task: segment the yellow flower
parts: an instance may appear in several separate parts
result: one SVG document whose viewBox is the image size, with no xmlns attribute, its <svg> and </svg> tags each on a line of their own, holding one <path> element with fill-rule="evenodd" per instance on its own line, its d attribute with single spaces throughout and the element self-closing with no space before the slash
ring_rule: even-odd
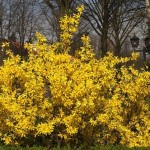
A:
<svg viewBox="0 0 150 150">
<path fill-rule="evenodd" d="M 80 143 L 81 136 L 84 143 L 89 143 L 91 139 L 96 142 L 102 143 L 105 142 L 114 144 L 120 139 L 120 144 L 126 145 L 131 147 L 136 146 L 150 146 L 150 116 L 148 99 L 150 95 L 150 72 L 142 70 L 136 70 L 133 65 L 128 67 L 124 63 L 137 58 L 137 54 L 133 53 L 131 57 L 120 58 L 116 57 L 111 53 L 109 53 L 104 57 L 99 60 L 95 59 L 92 47 L 90 43 L 90 38 L 84 35 L 81 39 L 84 44 L 79 48 L 75 57 L 71 57 L 68 53 L 71 48 L 71 40 L 74 33 L 78 30 L 79 20 L 83 10 L 83 6 L 77 8 L 77 13 L 72 15 L 67 15 L 63 18 L 61 18 L 60 25 L 61 30 L 60 41 L 50 45 L 46 44 L 46 38 L 39 33 L 36 33 L 37 41 L 34 45 L 29 43 L 25 45 L 29 52 L 29 57 L 27 61 L 23 60 L 19 57 L 12 54 L 11 51 L 8 51 L 9 57 L 0 68 L 0 138 L 7 144 L 23 144 L 27 142 L 23 139 L 28 139 L 28 137 L 35 137 L 39 136 L 50 142 L 49 137 L 58 137 L 67 144 L 71 141 L 71 143 L 76 144 Z M 123 65 L 118 69 L 116 66 L 121 63 Z M 37 51 L 36 55 L 33 51 L 34 47 Z"/>
</svg>

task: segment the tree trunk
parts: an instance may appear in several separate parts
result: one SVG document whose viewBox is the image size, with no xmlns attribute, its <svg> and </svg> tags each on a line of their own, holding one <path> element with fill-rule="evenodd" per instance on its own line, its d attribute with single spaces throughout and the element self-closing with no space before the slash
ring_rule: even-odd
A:
<svg viewBox="0 0 150 150">
<path fill-rule="evenodd" d="M 120 41 L 118 38 L 116 41 L 115 50 L 115 54 L 114 52 L 115 56 L 119 56 L 120 58 L 121 54 L 121 47 L 122 49 Z"/>
<path fill-rule="evenodd" d="M 109 23 L 109 18 L 110 18 L 109 14 L 108 3 L 107 1 L 104 1 L 103 9 L 104 13 L 102 20 L 103 20 L 102 26 L 101 37 L 101 44 L 102 58 L 105 54 L 106 56 L 106 54 L 108 50 L 108 43 L 107 45 L 108 37 Z"/>
<path fill-rule="evenodd" d="M 105 27 L 104 29 L 103 27 L 101 41 L 101 45 L 102 57 L 105 56 L 108 50 L 107 47 L 108 47 L 107 43 L 108 35 L 108 31 Z"/>
<path fill-rule="evenodd" d="M 1 1 L 0 6 L 0 30 L 1 40 L 3 37 L 3 1 Z"/>
</svg>

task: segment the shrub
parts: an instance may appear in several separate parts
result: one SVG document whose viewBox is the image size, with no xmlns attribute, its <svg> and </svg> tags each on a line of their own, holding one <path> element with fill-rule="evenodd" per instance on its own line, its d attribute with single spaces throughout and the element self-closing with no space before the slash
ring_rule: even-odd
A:
<svg viewBox="0 0 150 150">
<path fill-rule="evenodd" d="M 109 53 L 104 57 L 99 60 L 95 59 L 93 51 L 89 42 L 89 37 L 85 36 L 81 38 L 83 45 L 77 53 L 76 57 L 72 57 L 68 53 L 70 49 L 71 39 L 72 35 L 77 31 L 77 27 L 79 23 L 80 16 L 83 10 L 83 6 L 77 8 L 78 12 L 72 16 L 66 16 L 60 20 L 61 34 L 60 41 L 51 45 L 46 45 L 46 38 L 37 32 L 37 44 L 26 44 L 26 47 L 29 51 L 29 60 L 23 61 L 19 56 L 15 56 L 9 51 L 9 58 L 4 61 L 4 66 L 0 66 L 0 134 L 1 140 L 8 144 L 28 144 L 37 144 L 50 145 L 54 143 L 75 145 L 82 144 L 86 146 L 97 143 L 104 144 L 121 144 L 133 147 L 136 146 L 150 146 L 150 117 L 149 106 L 146 100 L 150 93 L 150 72 L 142 70 L 138 71 L 132 66 L 127 68 L 123 63 L 136 59 L 137 54 L 133 53 L 131 58 L 118 58 Z M 118 68 L 119 63 L 123 66 Z"/>
</svg>

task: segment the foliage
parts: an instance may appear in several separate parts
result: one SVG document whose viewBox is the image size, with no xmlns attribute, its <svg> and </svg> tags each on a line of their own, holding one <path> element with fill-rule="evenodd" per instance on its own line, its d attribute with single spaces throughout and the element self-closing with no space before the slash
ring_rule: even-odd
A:
<svg viewBox="0 0 150 150">
<path fill-rule="evenodd" d="M 9 57 L 0 68 L 0 136 L 2 141 L 6 144 L 26 145 L 35 144 L 42 144 L 50 147 L 54 143 L 62 145 L 70 144 L 71 145 L 78 145 L 82 144 L 86 146 L 97 143 L 102 144 L 123 144 L 131 147 L 138 146 L 150 146 L 150 117 L 149 106 L 145 100 L 150 94 L 150 72 L 142 70 L 135 70 L 133 66 L 127 67 L 123 64 L 138 57 L 134 52 L 130 58 L 119 58 L 110 53 L 99 60 L 95 59 L 92 49 L 89 43 L 89 37 L 83 36 L 82 39 L 83 45 L 77 53 L 76 58 L 67 54 L 70 47 L 70 42 L 73 34 L 77 29 L 80 16 L 83 10 L 83 5 L 77 9 L 78 13 L 71 16 L 66 16 L 60 20 L 62 32 L 60 42 L 50 45 L 46 44 L 46 38 L 37 32 L 37 44 L 26 44 L 26 47 L 29 51 L 29 57 L 28 61 L 23 61 L 19 56 L 15 56 L 9 51 Z M 116 66 L 122 64 L 120 69 Z"/>
</svg>

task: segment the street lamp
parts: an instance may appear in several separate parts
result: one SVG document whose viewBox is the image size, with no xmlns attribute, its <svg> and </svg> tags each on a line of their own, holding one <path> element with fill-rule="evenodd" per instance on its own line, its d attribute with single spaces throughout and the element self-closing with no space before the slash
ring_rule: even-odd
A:
<svg viewBox="0 0 150 150">
<path fill-rule="evenodd" d="M 134 36 L 130 39 L 132 47 L 134 48 L 134 50 L 138 47 L 139 43 L 139 39 L 134 33 Z"/>
<path fill-rule="evenodd" d="M 145 44 L 145 48 L 144 46 L 142 50 L 136 50 L 136 49 L 139 45 L 139 39 L 134 33 L 134 35 L 130 40 L 131 44 L 134 49 L 134 51 L 141 52 L 143 52 L 143 57 L 145 62 L 146 60 L 146 55 L 149 54 L 150 54 L 150 36 L 147 36 L 144 40 Z"/>
<path fill-rule="evenodd" d="M 150 53 L 150 36 L 148 36 L 143 40 L 145 41 L 146 51 L 149 55 Z"/>
</svg>

